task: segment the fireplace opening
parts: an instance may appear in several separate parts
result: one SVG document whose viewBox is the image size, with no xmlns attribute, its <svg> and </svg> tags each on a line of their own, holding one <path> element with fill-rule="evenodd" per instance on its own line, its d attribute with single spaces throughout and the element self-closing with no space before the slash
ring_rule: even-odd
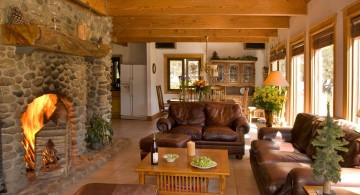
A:
<svg viewBox="0 0 360 195">
<path fill-rule="evenodd" d="M 48 178 L 62 175 L 66 175 L 70 167 L 70 123 L 69 123 L 67 110 L 63 101 L 68 104 L 65 99 L 60 98 L 55 94 L 46 94 L 33 100 L 28 106 L 26 111 L 21 116 L 24 139 L 22 143 L 26 152 L 24 156 L 25 163 L 28 174 L 31 180 L 34 176 L 37 178 Z M 30 173 L 36 173 L 34 175 Z"/>
</svg>

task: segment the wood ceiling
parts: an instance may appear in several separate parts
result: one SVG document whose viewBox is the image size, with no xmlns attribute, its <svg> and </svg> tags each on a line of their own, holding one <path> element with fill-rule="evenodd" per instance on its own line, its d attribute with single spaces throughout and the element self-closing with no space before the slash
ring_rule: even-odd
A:
<svg viewBox="0 0 360 195">
<path fill-rule="evenodd" d="M 307 4 L 309 0 L 72 0 L 90 8 L 97 13 L 113 17 L 113 41 L 118 43 L 131 42 L 204 42 L 208 36 L 208 42 L 268 42 L 270 37 L 276 37 L 279 29 L 284 29 L 289 28 L 289 20 L 291 16 L 303 16 L 307 14 Z"/>
</svg>

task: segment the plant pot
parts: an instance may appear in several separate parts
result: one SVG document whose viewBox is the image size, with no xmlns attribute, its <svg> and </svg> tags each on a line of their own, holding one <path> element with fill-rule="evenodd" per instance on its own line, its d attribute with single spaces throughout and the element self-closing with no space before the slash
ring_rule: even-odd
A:
<svg viewBox="0 0 360 195">
<path fill-rule="evenodd" d="M 101 150 L 103 147 L 103 141 L 102 140 L 99 142 L 92 142 L 91 144 L 91 148 L 94 150 Z"/>
<path fill-rule="evenodd" d="M 266 127 L 272 127 L 273 121 L 274 117 L 273 119 L 273 111 L 265 110 Z"/>
</svg>

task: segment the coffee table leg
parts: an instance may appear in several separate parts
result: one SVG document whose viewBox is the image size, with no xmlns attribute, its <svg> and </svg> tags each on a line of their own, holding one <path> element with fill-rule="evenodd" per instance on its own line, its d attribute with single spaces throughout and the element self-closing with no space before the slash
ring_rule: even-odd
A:
<svg viewBox="0 0 360 195">
<path fill-rule="evenodd" d="M 144 173 L 145 172 L 139 172 L 139 184 L 145 184 Z"/>
<path fill-rule="evenodd" d="M 226 191 L 225 193 L 226 187 L 226 177 L 224 176 L 220 176 L 220 187 L 219 185 L 220 189 L 220 193 L 221 195 L 225 195 Z"/>
</svg>

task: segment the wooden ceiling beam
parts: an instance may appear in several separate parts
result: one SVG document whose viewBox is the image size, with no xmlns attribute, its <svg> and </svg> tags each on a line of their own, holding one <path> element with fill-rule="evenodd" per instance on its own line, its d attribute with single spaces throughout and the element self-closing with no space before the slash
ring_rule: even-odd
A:
<svg viewBox="0 0 360 195">
<path fill-rule="evenodd" d="M 113 0 L 108 0 L 108 7 L 107 11 L 110 16 L 132 15 L 206 15 L 215 13 L 221 15 L 269 15 L 286 16 L 307 15 L 307 0 L 236 0 L 238 1 L 230 0 L 194 0 L 190 1 L 178 0 L 129 0 L 125 1 Z"/>
<path fill-rule="evenodd" d="M 113 38 L 112 42 L 114 43 L 118 43 L 135 42 L 133 43 L 140 42 L 204 42 L 207 40 L 203 37 L 119 37 L 113 36 Z M 263 37 L 209 37 L 207 42 L 239 42 L 260 43 L 264 43 L 269 42 L 269 38 Z"/>
<path fill-rule="evenodd" d="M 95 12 L 101 15 L 106 15 L 107 11 L 107 1 L 105 0 L 71 0 L 74 2 L 84 7 L 85 8 Z"/>
<path fill-rule="evenodd" d="M 123 29 L 276 29 L 289 28 L 289 17 L 285 16 L 228 16 L 218 15 L 198 16 L 190 15 L 186 16 L 182 15 L 172 16 L 166 16 L 163 15 L 159 16 L 119 16 L 113 17 L 113 23 L 116 28 Z"/>
<path fill-rule="evenodd" d="M 114 25 L 113 31 L 113 35 L 117 37 L 195 37 L 203 37 L 207 36 L 210 37 L 242 37 L 246 36 L 253 37 L 277 37 L 278 33 L 277 29 L 121 29 Z"/>
</svg>

